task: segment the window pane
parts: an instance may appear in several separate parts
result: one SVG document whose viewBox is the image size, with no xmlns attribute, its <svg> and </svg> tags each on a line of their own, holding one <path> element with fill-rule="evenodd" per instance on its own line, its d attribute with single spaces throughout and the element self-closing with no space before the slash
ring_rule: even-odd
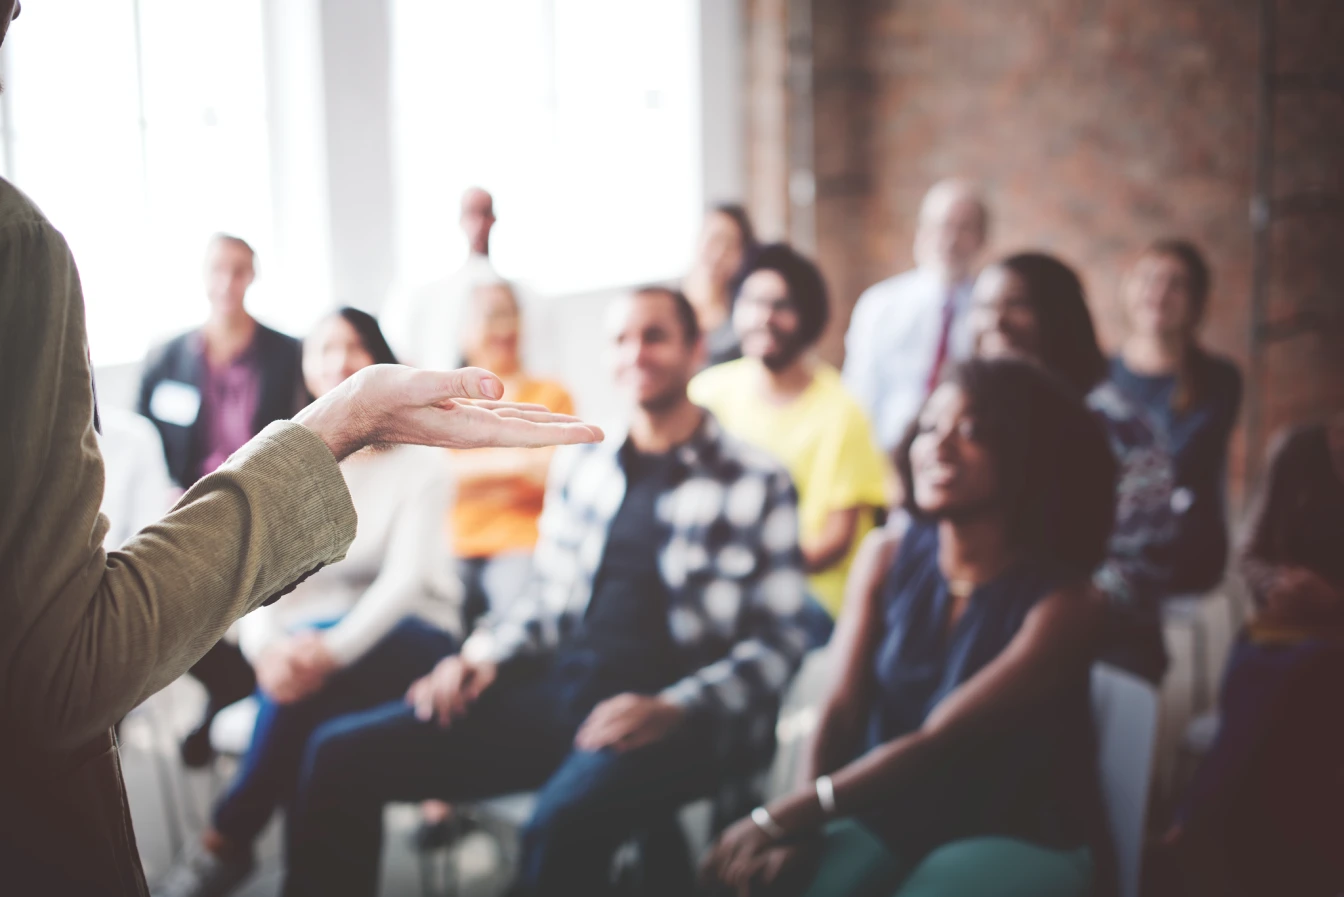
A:
<svg viewBox="0 0 1344 897">
<path fill-rule="evenodd" d="M 470 184 L 486 186 L 495 196 L 501 220 L 491 249 L 501 271 L 553 294 L 673 276 L 683 271 L 699 218 L 701 199 L 697 153 L 695 7 L 690 0 L 507 0 L 485 4 L 423 0 L 394 0 L 392 39 L 395 153 L 397 161 L 400 274 L 409 281 L 425 280 L 451 270 L 466 252 L 456 226 L 458 196 Z"/>
<path fill-rule="evenodd" d="M 243 237 L 258 251 L 260 277 L 249 297 L 249 309 L 264 318 L 277 298 L 267 290 L 266 268 L 273 243 L 273 230 L 260 0 L 141 0 L 147 168 L 147 241 L 155 256 L 145 278 L 146 300 L 153 309 L 160 335 L 190 327 L 204 318 L 207 308 L 200 280 L 204 245 L 211 234 L 222 230 Z"/>
<path fill-rule="evenodd" d="M 216 230 L 232 230 L 252 241 L 265 260 L 272 230 L 260 9 L 260 0 L 140 0 L 141 63 L 137 66 L 136 9 L 131 0 L 46 0 L 28 5 L 6 42 L 13 157 L 7 175 L 34 199 L 69 241 L 79 266 L 85 294 L 91 349 L 96 364 L 137 360 L 153 342 L 199 321 L 205 312 L 200 269 L 205 239 Z M 268 302 L 263 279 L 254 298 L 255 310 L 265 315 Z M 142 87 L 145 116 L 140 113 Z"/>
<path fill-rule="evenodd" d="M 70 243 L 81 272 L 94 351 L 113 345 L 130 321 L 144 321 L 137 308 L 149 257 L 143 241 L 145 214 L 135 52 L 134 15 L 130 0 L 65 0 L 27 4 L 6 42 L 9 75 L 6 92 L 11 111 L 13 156 L 8 177 L 37 203 Z"/>
</svg>

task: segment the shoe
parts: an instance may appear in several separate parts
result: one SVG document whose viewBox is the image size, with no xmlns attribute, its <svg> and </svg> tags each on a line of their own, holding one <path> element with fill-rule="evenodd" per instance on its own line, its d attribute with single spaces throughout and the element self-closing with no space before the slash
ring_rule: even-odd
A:
<svg viewBox="0 0 1344 897">
<path fill-rule="evenodd" d="M 198 769 L 208 766 L 215 756 L 215 752 L 210 741 L 210 727 L 208 722 L 201 727 L 188 734 L 181 743 L 180 750 L 182 762 L 187 768 Z"/>
<path fill-rule="evenodd" d="M 457 843 L 464 837 L 479 828 L 474 822 L 455 812 L 445 819 L 433 822 L 422 820 L 411 835 L 412 848 L 419 852 L 427 852 L 447 847 Z"/>
<path fill-rule="evenodd" d="M 159 885 L 152 892 L 152 897 L 223 897 L 233 891 L 251 875 L 256 862 L 250 851 L 246 855 L 235 857 L 220 857 L 199 845 L 170 870 Z"/>
</svg>

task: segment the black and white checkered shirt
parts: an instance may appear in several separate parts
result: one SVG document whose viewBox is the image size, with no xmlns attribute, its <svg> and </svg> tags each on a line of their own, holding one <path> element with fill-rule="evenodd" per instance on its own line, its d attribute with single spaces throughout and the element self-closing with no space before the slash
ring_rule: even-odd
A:
<svg viewBox="0 0 1344 897">
<path fill-rule="evenodd" d="M 681 468 L 673 486 L 658 498 L 654 509 L 667 534 L 658 551 L 659 571 L 669 593 L 668 625 L 673 642 L 694 672 L 667 688 L 661 696 L 691 712 L 709 714 L 725 722 L 713 728 L 723 736 L 723 752 L 752 751 L 770 745 L 781 695 L 808 647 L 798 619 L 806 588 L 798 539 L 797 496 L 789 476 L 778 460 L 726 434 L 709 412 L 693 437 L 674 450 Z M 503 616 L 485 621 L 464 645 L 463 655 L 499 662 L 521 654 L 553 649 L 578 628 L 587 608 L 613 520 L 624 499 L 627 484 L 619 453 L 627 439 L 610 435 L 606 443 L 563 448 L 555 454 L 534 560 L 535 572 L 527 593 L 508 607 Z"/>
</svg>

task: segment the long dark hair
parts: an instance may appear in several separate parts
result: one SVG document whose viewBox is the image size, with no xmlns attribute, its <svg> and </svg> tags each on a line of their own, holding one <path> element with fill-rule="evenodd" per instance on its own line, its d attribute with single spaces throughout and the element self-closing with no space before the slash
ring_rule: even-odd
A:
<svg viewBox="0 0 1344 897">
<path fill-rule="evenodd" d="M 756 234 L 748 213 L 743 205 L 736 203 L 717 203 L 708 208 L 708 214 L 722 215 L 730 219 L 738 230 L 742 249 L 742 262 L 728 283 L 728 293 L 730 301 L 734 299 L 760 247 Z"/>
<path fill-rule="evenodd" d="M 1203 373 L 1208 367 L 1204 364 L 1205 354 L 1197 339 L 1198 328 L 1206 312 L 1211 286 L 1211 274 L 1208 264 L 1200 250 L 1190 241 L 1177 238 L 1164 238 L 1155 241 L 1147 247 L 1144 254 L 1165 256 L 1178 262 L 1185 270 L 1189 302 L 1189 307 L 1182 364 L 1176 375 L 1176 383 L 1171 402 L 1173 410 L 1183 414 L 1207 395 L 1208 385 Z"/>
<path fill-rule="evenodd" d="M 1104 558 L 1114 522 L 1117 466 L 1103 430 L 1072 387 L 1039 366 L 1017 359 L 975 359 L 956 367 L 948 380 L 961 388 L 973 419 L 977 442 L 984 446 L 993 460 L 1000 491 L 998 502 L 1005 512 L 1007 533 L 1014 548 L 1025 559 L 1071 577 L 1088 577 Z M 929 519 L 915 499 L 910 449 L 919 431 L 918 418 L 910 426 L 894 457 L 903 490 L 905 509 L 917 518 Z"/>
<path fill-rule="evenodd" d="M 1251 518 L 1249 534 L 1244 551 L 1246 558 L 1277 566 L 1300 566 L 1311 570 L 1339 588 L 1344 588 L 1344 484 L 1334 467 L 1325 423 L 1298 426 L 1279 437 Z"/>
<path fill-rule="evenodd" d="M 373 364 L 398 364 L 397 358 L 386 339 L 376 319 L 368 313 L 353 307 L 346 306 L 338 309 L 331 315 L 340 317 L 356 331 L 365 349 L 373 359 Z"/>
<path fill-rule="evenodd" d="M 1108 364 L 1098 342 L 1081 280 L 1074 270 L 1056 257 L 1043 253 L 1031 252 L 1012 255 L 997 264 L 1021 279 L 1026 288 L 1026 299 L 1032 308 L 1040 338 L 1041 362 L 1085 395 L 1108 374 Z"/>
</svg>

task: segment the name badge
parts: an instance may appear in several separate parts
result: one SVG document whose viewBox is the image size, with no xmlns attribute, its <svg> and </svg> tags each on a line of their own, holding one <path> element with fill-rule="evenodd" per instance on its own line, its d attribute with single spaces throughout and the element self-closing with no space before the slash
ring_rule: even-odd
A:
<svg viewBox="0 0 1344 897">
<path fill-rule="evenodd" d="M 155 388 L 150 399 L 149 410 L 153 417 L 166 423 L 182 426 L 191 426 L 197 419 L 201 402 L 200 392 L 195 386 L 178 381 L 166 380 L 159 383 Z"/>
</svg>

